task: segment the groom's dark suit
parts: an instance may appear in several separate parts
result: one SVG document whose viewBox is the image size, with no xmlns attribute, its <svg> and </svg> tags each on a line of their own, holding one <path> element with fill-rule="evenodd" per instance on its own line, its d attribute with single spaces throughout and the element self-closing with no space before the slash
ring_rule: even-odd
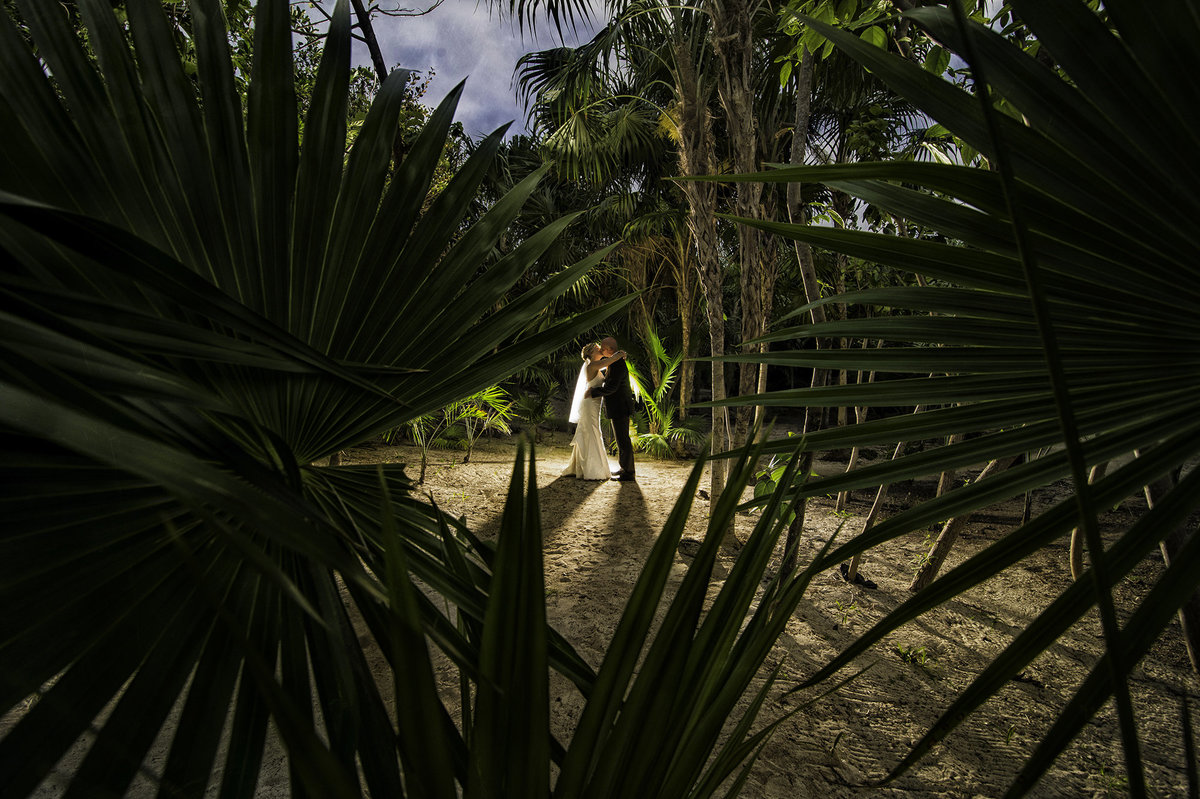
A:
<svg viewBox="0 0 1200 799">
<path fill-rule="evenodd" d="M 635 473 L 633 451 L 629 433 L 629 421 L 634 409 L 634 401 L 630 388 L 628 372 L 625 360 L 621 358 L 608 366 L 604 382 L 590 392 L 593 397 L 602 397 L 607 415 L 613 423 L 614 435 L 618 448 L 618 458 L 622 476 L 632 479 Z"/>
</svg>

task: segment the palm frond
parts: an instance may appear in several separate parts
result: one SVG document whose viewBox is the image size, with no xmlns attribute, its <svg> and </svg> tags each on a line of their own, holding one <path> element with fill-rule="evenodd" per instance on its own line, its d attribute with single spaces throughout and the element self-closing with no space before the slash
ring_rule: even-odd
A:
<svg viewBox="0 0 1200 799">
<path fill-rule="evenodd" d="M 476 622 L 487 614 L 491 554 L 454 521 L 413 497 L 404 469 L 316 468 L 310 463 L 481 390 L 540 359 L 624 305 L 623 298 L 518 340 L 526 324 L 604 257 L 599 252 L 522 292 L 510 291 L 564 229 L 566 221 L 529 236 L 500 259 L 489 254 L 539 182 L 537 173 L 503 196 L 472 226 L 463 223 L 502 136 L 487 138 L 433 201 L 425 203 L 461 90 L 451 92 L 398 166 L 391 150 L 407 77 L 398 71 L 384 82 L 346 157 L 351 14 L 345 0 L 337 3 L 300 141 L 287 1 L 261 0 L 255 6 L 255 57 L 244 114 L 217 0 L 189 3 L 197 60 L 194 79 L 181 65 L 164 5 L 150 0 L 128 2 L 128 37 L 105 0 L 79 0 L 86 44 L 57 5 L 19 4 L 45 69 L 6 12 L 0 14 L 0 328 L 0 435 L 4 441 L 0 590 L 7 609 L 0 652 L 0 703 L 6 713 L 40 690 L 43 696 L 0 741 L 0 794 L 27 795 L 77 739 L 95 734 L 90 754 L 66 780 L 74 793 L 125 794 L 162 729 L 171 729 L 163 793 L 184 792 L 219 771 L 230 795 L 252 793 L 262 763 L 269 720 L 290 748 L 293 784 L 325 785 L 324 795 L 396 794 L 430 754 L 412 735 L 399 740 L 369 672 L 352 617 L 363 619 L 387 653 L 395 637 L 428 636 L 454 661 L 478 676 L 479 646 L 419 592 L 400 628 L 390 621 L 391 603 L 411 605 L 383 575 L 406 570 Z M 595 675 L 561 638 L 546 630 L 549 663 L 586 688 Z M 313 707 L 324 715 L 325 743 L 313 733 Z M 227 748 L 219 745 L 229 718 L 235 719 Z M 462 746 L 449 748 L 457 769 Z"/>
<path fill-rule="evenodd" d="M 891 775 L 899 774 L 1050 643 L 1076 613 L 1111 604 L 1112 583 L 1135 563 L 1117 552 L 1145 554 L 1157 544 L 1181 557 L 1175 528 L 1198 507 L 1195 492 L 1185 488 L 1194 478 L 1200 444 L 1188 419 L 1195 418 L 1200 344 L 1197 228 L 1187 222 L 1198 209 L 1193 185 L 1197 133 L 1178 118 L 1194 87 L 1181 88 L 1158 51 L 1150 46 L 1144 13 L 1122 3 L 1124 28 L 1117 33 L 1077 0 L 1011 3 L 1070 77 L 1057 73 L 982 24 L 960 29 L 950 8 L 926 7 L 908 13 L 987 78 L 986 86 L 1023 115 L 1021 120 L 981 107 L 980 100 L 921 67 L 812 20 L 813 26 L 993 164 L 1009 164 L 1006 174 L 946 164 L 899 163 L 780 169 L 738 180 L 820 181 L 941 234 L 951 243 L 899 239 L 860 232 L 738 220 L 784 236 L 938 280 L 927 287 L 878 289 L 838 299 L 911 311 L 905 315 L 793 328 L 782 336 L 862 336 L 887 342 L 876 351 L 800 351 L 725 358 L 830 368 L 867 368 L 896 377 L 849 389 L 829 388 L 737 398 L 725 404 L 931 406 L 902 423 L 888 418 L 812 435 L 805 445 L 810 451 L 846 442 L 893 442 L 960 431 L 986 434 L 838 478 L 813 481 L 802 490 L 811 495 L 845 485 L 879 485 L 1046 447 L 1055 453 L 898 514 L 830 554 L 826 567 L 918 526 L 980 508 L 1111 459 L 1121 466 L 1093 488 L 1076 481 L 1080 500 L 1057 506 L 945 575 L 880 623 L 867 640 L 997 573 L 1020 557 L 1086 524 L 1095 507 L 1110 506 L 1181 469 L 1185 477 L 1103 553 L 1093 547 L 1093 573 L 1059 600 L 1076 603 L 1069 618 L 1053 607 L 1001 655 Z M 1102 699 L 1126 694 L 1125 680 L 1146 636 L 1157 634 L 1177 610 L 1194 607 L 1197 584 L 1172 568 L 1135 612 L 1155 624 L 1109 631 L 1108 644 L 1117 672 L 1097 672 L 1077 693 L 1076 705 L 1094 713 Z M 1073 719 L 1050 730 L 1013 791 L 1027 790 L 1078 728 Z M 1142 784 L 1135 734 L 1124 725 L 1132 787 Z M 1066 433 L 1054 386 L 1064 387 L 1076 431 Z M 858 644 L 821 672 L 828 675 L 864 648 Z M 1046 367 L 1047 357 L 1062 364 L 1057 376 Z M 782 452 L 790 442 L 779 441 L 765 448 Z M 1193 17 L 1182 25 L 1196 34 Z"/>
</svg>

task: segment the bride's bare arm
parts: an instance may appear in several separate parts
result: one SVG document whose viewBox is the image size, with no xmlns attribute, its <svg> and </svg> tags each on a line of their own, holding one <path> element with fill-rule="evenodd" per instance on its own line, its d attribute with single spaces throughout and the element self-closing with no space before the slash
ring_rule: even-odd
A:
<svg viewBox="0 0 1200 799">
<path fill-rule="evenodd" d="M 612 356 L 608 356 L 589 363 L 587 372 L 589 380 L 594 379 L 599 370 L 617 361 L 626 357 L 625 351 L 619 351 Z"/>
<path fill-rule="evenodd" d="M 626 358 L 626 354 L 623 350 L 615 353 L 612 356 L 604 357 L 593 363 L 601 368 L 608 366 L 618 360 Z"/>
</svg>

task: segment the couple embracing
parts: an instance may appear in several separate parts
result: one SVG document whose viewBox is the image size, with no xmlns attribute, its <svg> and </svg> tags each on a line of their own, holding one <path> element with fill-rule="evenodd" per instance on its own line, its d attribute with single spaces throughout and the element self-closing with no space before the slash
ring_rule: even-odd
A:
<svg viewBox="0 0 1200 799">
<path fill-rule="evenodd" d="M 618 351 L 616 338 L 606 337 L 601 342 L 588 344 L 582 350 L 583 361 L 572 402 L 569 421 L 578 424 L 572 443 L 572 456 L 562 474 L 589 480 L 604 480 L 635 481 L 635 469 L 629 432 L 629 422 L 634 406 L 624 351 Z M 599 420 L 602 399 L 612 424 L 618 449 L 620 470 L 611 474 Z"/>
</svg>

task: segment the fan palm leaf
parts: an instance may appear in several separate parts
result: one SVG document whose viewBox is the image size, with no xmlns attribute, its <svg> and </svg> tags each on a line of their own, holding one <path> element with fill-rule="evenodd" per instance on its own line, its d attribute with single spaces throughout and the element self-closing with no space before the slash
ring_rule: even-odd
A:
<svg viewBox="0 0 1200 799">
<path fill-rule="evenodd" d="M 808 450 L 978 433 L 965 441 L 806 485 L 805 495 L 886 483 L 1048 447 L 1053 453 L 897 514 L 830 553 L 827 566 L 919 527 L 1067 478 L 1075 481 L 1077 499 L 1052 508 L 960 565 L 893 612 L 813 678 L 831 675 L 887 632 L 1078 528 L 1095 530 L 1095 512 L 1184 470 L 1186 475 L 1105 551 L 1092 535 L 1089 578 L 1070 588 L 1000 655 L 891 774 L 902 773 L 1090 609 L 1100 607 L 1109 651 L 1022 770 L 1012 793 L 1026 791 L 1104 700 L 1117 698 L 1132 790 L 1144 791 L 1126 685 L 1129 671 L 1180 608 L 1193 607 L 1199 582 L 1188 554 L 1195 543 L 1178 529 L 1197 508 L 1196 475 L 1200 336 L 1195 186 L 1197 134 L 1179 115 L 1194 89 L 1176 78 L 1182 52 L 1163 57 L 1155 20 L 1130 2 L 1108 3 L 1116 31 L 1076 0 L 1021 1 L 1011 3 L 1063 69 L 1060 75 L 984 26 L 957 22 L 951 8 L 926 7 L 909 14 L 970 63 L 981 93 L 993 91 L 1022 113 L 1023 120 L 1000 114 L 973 95 L 906 61 L 814 21 L 808 23 L 1000 168 L 993 172 L 949 165 L 898 163 L 783 169 L 738 179 L 823 182 L 944 235 L 951 243 L 743 220 L 780 235 L 923 275 L 936 283 L 926 287 L 870 290 L 832 299 L 904 309 L 914 314 L 799 327 L 773 334 L 772 339 L 836 335 L 884 339 L 890 345 L 880 350 L 802 351 L 725 358 L 801 366 L 867 369 L 896 376 L 859 387 L 779 392 L 737 399 L 729 404 L 930 406 L 918 416 L 886 418 L 808 436 Z M 1120 628 L 1111 609 L 1115 582 L 1164 540 L 1169 565 L 1155 589 Z M 1086 467 L 1109 460 L 1118 464 L 1095 486 L 1086 486 Z M 1189 36 L 1200 34 L 1192 14 L 1178 20 Z M 766 447 L 781 452 L 794 442 L 779 441 Z"/>
<path fill-rule="evenodd" d="M 383 576 L 398 563 L 470 617 L 483 620 L 488 606 L 491 552 L 434 507 L 411 498 L 403 467 L 318 469 L 309 463 L 477 391 L 529 365 L 625 304 L 619 300 L 515 341 L 517 332 L 604 256 L 592 255 L 490 311 L 571 221 L 565 218 L 492 258 L 495 245 L 538 182 L 535 174 L 501 198 L 473 225 L 463 220 L 503 132 L 490 136 L 425 211 L 421 211 L 461 90 L 450 93 L 398 168 L 388 166 L 406 76 L 389 76 L 345 158 L 350 19 L 347 2 L 338 2 L 300 142 L 287 1 L 263 0 L 256 5 L 255 61 L 243 112 L 217 0 L 190 3 L 198 63 L 193 77 L 182 68 L 161 2 L 130 0 L 127 33 L 104 0 L 80 0 L 89 52 L 56 5 L 20 1 L 37 57 L 6 13 L 0 15 L 0 372 L 0 435 L 4 440 L 0 593 L 6 609 L 0 640 L 0 704 L 6 713 L 39 695 L 33 708 L 7 716 L 0 760 L 0 794 L 29 794 L 81 736 L 95 735 L 85 759 L 66 775 L 70 795 L 122 795 L 146 770 L 143 763 L 162 732 L 169 752 L 156 778 L 164 794 L 194 793 L 219 771 L 221 796 L 252 796 L 263 763 L 269 720 L 289 748 L 292 786 L 325 785 L 329 796 L 402 792 L 402 768 L 429 758 L 421 740 L 396 734 L 359 642 L 365 628 L 390 653 L 392 607 L 415 605 L 421 631 L 472 674 L 480 652 L 422 593 L 406 601 Z M 547 631 L 549 661 L 584 688 L 593 672 L 561 638 Z M 465 782 L 462 745 L 446 754 Z M 389 518 L 406 551 L 398 556 L 384 525 Z M 315 734 L 313 711 L 320 710 L 325 739 Z M 427 722 L 452 723 L 440 709 Z"/>
</svg>

